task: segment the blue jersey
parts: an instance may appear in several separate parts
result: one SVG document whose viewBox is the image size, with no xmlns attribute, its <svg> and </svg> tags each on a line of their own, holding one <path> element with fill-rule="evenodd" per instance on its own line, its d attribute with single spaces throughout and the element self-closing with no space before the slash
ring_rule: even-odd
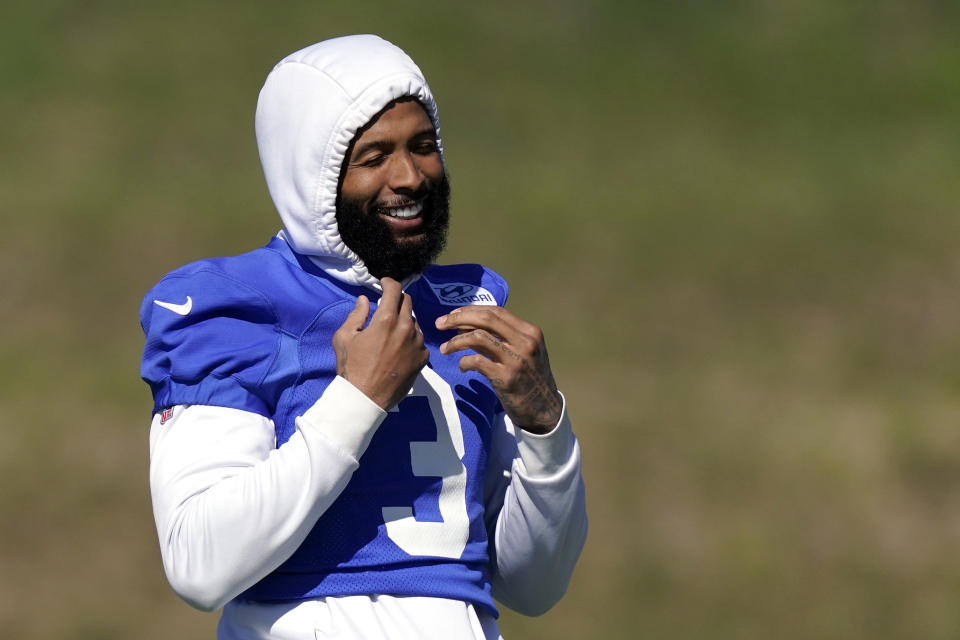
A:
<svg viewBox="0 0 960 640">
<path fill-rule="evenodd" d="M 435 329 L 434 319 L 466 304 L 504 304 L 509 289 L 497 274 L 479 265 L 430 266 L 407 290 L 431 357 L 409 395 L 391 410 L 376 432 L 349 483 L 290 559 L 239 597 L 259 601 L 283 601 L 317 597 L 368 594 L 430 596 L 469 601 L 496 614 L 488 578 L 488 541 L 484 521 L 483 490 L 492 425 L 502 408 L 488 381 L 480 374 L 459 371 L 460 353 L 443 356 L 438 347 L 455 333 Z M 274 421 L 278 447 L 295 432 L 294 420 L 314 404 L 336 375 L 336 359 L 330 340 L 365 290 L 333 279 L 277 237 L 265 247 L 240 256 L 199 261 L 170 273 L 147 294 L 140 310 L 146 340 L 141 374 L 153 391 L 155 413 L 174 405 L 198 404 L 228 407 L 257 413 Z"/>
</svg>

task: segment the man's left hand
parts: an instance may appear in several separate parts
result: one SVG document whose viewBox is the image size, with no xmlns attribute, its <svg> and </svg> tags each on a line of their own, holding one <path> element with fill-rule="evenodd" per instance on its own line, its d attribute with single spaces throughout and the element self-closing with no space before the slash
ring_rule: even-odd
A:
<svg viewBox="0 0 960 640">
<path fill-rule="evenodd" d="M 439 350 L 445 355 L 471 348 L 478 353 L 462 357 L 459 364 L 461 371 L 473 370 L 485 376 L 491 383 L 512 422 L 525 430 L 536 433 L 547 433 L 555 427 L 561 417 L 563 402 L 555 383 L 550 367 L 543 334 L 540 328 L 522 320 L 501 307 L 473 305 L 456 309 L 436 320 L 436 328 L 443 330 L 457 329 L 460 333 L 441 345 Z"/>
</svg>

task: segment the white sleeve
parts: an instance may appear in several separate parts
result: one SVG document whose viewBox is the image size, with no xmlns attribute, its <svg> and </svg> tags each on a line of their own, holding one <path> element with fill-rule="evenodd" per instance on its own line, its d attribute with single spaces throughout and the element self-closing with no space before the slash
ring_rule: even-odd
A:
<svg viewBox="0 0 960 640">
<path fill-rule="evenodd" d="M 234 409 L 201 405 L 177 406 L 166 420 L 155 414 L 150 431 L 150 488 L 165 573 L 174 591 L 192 606 L 213 611 L 257 582 L 285 561 L 298 548 L 319 517 L 337 498 L 359 465 L 359 459 L 386 413 L 343 378 L 337 377 L 309 410 L 296 419 L 296 431 L 286 443 L 276 448 L 273 422 L 261 415 Z"/>
<path fill-rule="evenodd" d="M 488 532 L 492 541 L 492 585 L 494 597 L 508 607 L 526 615 L 540 615 L 558 602 L 565 592 L 586 538 L 587 526 L 584 488 L 580 471 L 580 449 L 572 431 L 565 403 L 559 424 L 549 434 L 537 435 L 515 427 L 504 414 L 495 426 L 485 493 Z"/>
</svg>

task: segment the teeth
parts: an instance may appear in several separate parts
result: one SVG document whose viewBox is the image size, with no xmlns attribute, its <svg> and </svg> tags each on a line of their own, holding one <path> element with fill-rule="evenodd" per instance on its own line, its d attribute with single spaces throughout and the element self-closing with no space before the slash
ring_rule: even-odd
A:
<svg viewBox="0 0 960 640">
<path fill-rule="evenodd" d="M 380 210 L 385 215 L 402 219 L 409 219 L 418 216 L 422 210 L 422 203 L 416 203 L 416 204 L 406 207 L 383 209 Z"/>
</svg>

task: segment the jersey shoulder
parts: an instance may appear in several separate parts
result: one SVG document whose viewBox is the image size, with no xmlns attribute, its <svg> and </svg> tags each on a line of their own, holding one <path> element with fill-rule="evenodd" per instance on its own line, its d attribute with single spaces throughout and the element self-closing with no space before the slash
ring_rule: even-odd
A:
<svg viewBox="0 0 960 640">
<path fill-rule="evenodd" d="M 422 275 L 421 279 L 440 305 L 455 307 L 478 304 L 505 306 L 509 293 L 509 288 L 505 279 L 492 269 L 479 264 L 464 263 L 451 265 L 432 265 Z"/>
<path fill-rule="evenodd" d="M 282 335 L 275 297 L 277 284 L 285 281 L 281 273 L 284 267 L 269 251 L 259 249 L 240 256 L 202 260 L 177 269 L 165 276 L 144 297 L 140 310 L 140 321 L 146 338 L 140 374 L 154 392 L 154 410 L 177 404 L 205 404 L 243 409 L 269 416 L 271 400 L 264 384 L 281 350 Z"/>
</svg>

